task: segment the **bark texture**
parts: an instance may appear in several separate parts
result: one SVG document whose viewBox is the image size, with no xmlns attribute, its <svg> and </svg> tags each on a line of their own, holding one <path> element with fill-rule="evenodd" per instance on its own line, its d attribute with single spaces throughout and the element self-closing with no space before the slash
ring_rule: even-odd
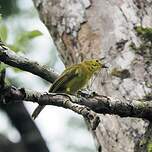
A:
<svg viewBox="0 0 152 152">
<path fill-rule="evenodd" d="M 94 82 L 92 89 L 97 91 L 101 94 L 111 96 L 114 98 L 123 99 L 123 101 L 128 100 L 143 98 L 147 97 L 147 94 L 151 94 L 152 82 L 152 64 L 151 60 L 152 56 L 152 51 L 150 48 L 146 48 L 147 52 L 140 46 L 144 43 L 137 33 L 135 26 L 150 27 L 152 26 L 152 0 L 105 0 L 107 1 L 99 0 L 33 0 L 42 20 L 49 30 L 64 63 L 67 65 L 78 62 L 87 58 L 97 58 L 105 56 L 109 67 L 108 76 L 104 70 Z M 150 140 L 151 128 L 151 124 L 147 121 L 141 119 L 125 118 L 121 118 L 117 116 L 105 115 L 100 115 L 101 121 L 100 125 L 94 133 L 99 146 L 99 152 L 102 146 L 102 152 L 121 152 L 146 151 Z M 131 47 L 132 44 L 137 47 Z M 141 52 L 138 51 L 139 47 Z"/>
<path fill-rule="evenodd" d="M 83 116 L 91 123 L 91 122 L 96 125 L 94 129 L 91 130 L 95 130 L 99 123 L 100 123 L 99 118 L 96 113 L 101 114 L 105 114 L 118 115 L 121 117 L 130 117 L 143 118 L 148 120 L 152 122 L 152 102 L 144 101 L 146 102 L 140 101 L 134 101 L 126 102 L 115 100 L 109 97 L 97 94 L 93 96 L 88 94 L 85 94 L 85 96 L 80 96 L 78 97 L 61 93 L 49 93 L 39 92 L 31 90 L 28 90 L 24 88 L 19 89 L 12 86 L 7 86 L 0 92 L 2 92 L 1 96 L 2 100 L 1 99 L 0 104 L 4 102 L 4 99 L 7 104 L 14 103 L 19 103 L 23 101 L 30 102 L 35 102 L 39 104 L 40 105 L 51 105 L 61 107 L 67 109 L 69 109 Z"/>
</svg>

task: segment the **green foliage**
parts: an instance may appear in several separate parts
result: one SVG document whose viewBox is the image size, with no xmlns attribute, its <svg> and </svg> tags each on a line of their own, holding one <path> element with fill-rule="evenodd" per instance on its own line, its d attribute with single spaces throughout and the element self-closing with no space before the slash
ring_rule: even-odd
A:
<svg viewBox="0 0 152 152">
<path fill-rule="evenodd" d="M 147 93 L 143 98 L 144 101 L 152 101 L 152 94 L 151 93 Z"/>
<path fill-rule="evenodd" d="M 0 39 L 4 42 L 6 42 L 8 34 L 8 30 L 6 25 L 5 24 L 2 20 L 2 16 L 0 14 Z"/>
<path fill-rule="evenodd" d="M 19 12 L 19 9 L 17 4 L 17 0 L 0 0 L 0 13 L 2 13 L 4 17 L 5 17 L 15 14 Z"/>
<path fill-rule="evenodd" d="M 7 38 L 8 31 L 6 25 L 5 24 L 1 24 L 0 27 L 0 37 L 3 42 L 6 42 Z"/>
<path fill-rule="evenodd" d="M 23 34 L 19 36 L 19 40 L 21 43 L 34 38 L 43 34 L 41 32 L 37 30 L 32 30 L 34 31 L 28 31 L 21 33 Z"/>
<path fill-rule="evenodd" d="M 134 51 L 135 53 L 142 56 L 148 57 L 152 56 L 150 55 L 152 52 L 151 51 L 152 47 L 151 43 L 144 43 L 146 42 L 141 43 L 139 47 L 136 46 L 135 43 L 132 42 L 130 45 L 130 46 Z"/>
<path fill-rule="evenodd" d="M 135 28 L 135 29 L 137 33 L 140 37 L 141 38 L 145 41 L 148 42 L 148 41 L 152 42 L 152 28 L 147 28 L 149 27 L 143 28 L 142 26 L 138 26 L 136 27 Z"/>
<path fill-rule="evenodd" d="M 149 83 L 148 80 L 145 80 L 145 84 L 148 88 L 152 88 L 152 83 Z"/>
<path fill-rule="evenodd" d="M 25 51 L 25 50 L 28 45 L 29 43 L 30 45 L 30 41 L 35 38 L 42 35 L 42 32 L 38 31 L 40 30 L 24 31 L 20 32 L 17 36 L 16 34 L 16 37 L 13 43 L 14 44 L 7 44 L 7 42 L 8 34 L 9 32 L 7 27 L 5 23 L 2 19 L 2 15 L 0 15 L 0 39 L 5 43 L 6 43 L 8 47 L 10 47 L 13 51 L 17 52 L 21 51 Z"/>
<path fill-rule="evenodd" d="M 6 65 L 4 63 L 0 62 L 0 74 L 1 72 L 1 71 L 5 69 L 6 67 Z"/>
<path fill-rule="evenodd" d="M 8 44 L 7 41 L 9 34 L 9 32 L 7 27 L 4 21 L 3 20 L 1 14 L 0 16 L 0 40 L 1 40 L 11 49 L 16 52 L 23 51 L 21 52 L 28 50 L 27 48 L 31 41 L 35 38 L 42 35 L 43 34 L 39 31 L 38 30 L 26 31 L 21 32 L 17 35 L 15 37 L 13 44 Z M 0 71 L 5 68 L 6 68 L 6 65 L 1 63 L 0 64 Z M 22 71 L 16 68 L 13 68 L 15 72 L 19 72 Z"/>
<path fill-rule="evenodd" d="M 131 47 L 133 51 L 134 50 L 135 53 L 139 55 L 144 57 L 145 60 L 144 61 L 147 66 L 149 66 L 152 62 L 151 63 L 152 57 L 152 28 L 147 27 L 145 28 L 144 28 L 140 26 L 136 27 L 135 26 L 135 30 L 137 34 L 141 40 L 141 42 L 139 46 L 136 46 L 135 43 L 132 42 L 130 45 L 130 49 Z"/>
<path fill-rule="evenodd" d="M 147 145 L 147 152 L 152 152 L 152 142 L 150 140 Z"/>
<path fill-rule="evenodd" d="M 9 45 L 8 45 L 13 51 L 17 52 L 21 51 L 25 51 L 26 47 L 27 47 L 31 40 L 37 37 L 42 35 L 42 33 L 40 31 L 36 30 L 31 30 L 33 31 L 29 31 L 23 32 L 18 35 L 17 36 L 13 44 Z"/>
<path fill-rule="evenodd" d="M 33 39 L 37 37 L 42 35 L 42 32 L 38 31 L 40 30 L 25 31 L 21 32 L 17 35 L 16 36 L 15 40 L 14 40 L 13 44 L 7 44 L 8 33 L 9 33 L 8 29 L 5 23 L 2 19 L 0 15 L 0 39 L 5 43 L 6 43 L 9 48 L 16 52 L 23 51 L 25 52 L 27 47 Z"/>
</svg>

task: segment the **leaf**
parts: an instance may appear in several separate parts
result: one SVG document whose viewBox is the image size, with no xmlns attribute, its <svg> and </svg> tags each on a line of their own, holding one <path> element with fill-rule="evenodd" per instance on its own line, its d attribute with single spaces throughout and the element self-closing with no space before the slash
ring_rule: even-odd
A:
<svg viewBox="0 0 152 152">
<path fill-rule="evenodd" d="M 34 31 L 27 32 L 27 34 L 30 39 L 43 35 L 42 32 L 41 32 L 38 30 L 32 30 Z"/>
<path fill-rule="evenodd" d="M 7 67 L 6 66 L 4 63 L 0 62 L 0 72 Z"/>
<path fill-rule="evenodd" d="M 9 44 L 7 46 L 12 50 L 15 52 L 19 52 L 20 51 L 20 47 L 16 46 L 18 45 L 12 44 L 13 45 Z"/>
<path fill-rule="evenodd" d="M 23 72 L 24 71 L 18 68 L 13 68 L 13 71 L 17 73 Z"/>
<path fill-rule="evenodd" d="M 31 31 L 23 32 L 19 37 L 17 41 L 19 42 L 17 43 L 26 43 L 30 40 L 37 37 L 42 35 L 42 33 L 41 32 L 37 30 L 35 30 Z"/>
<path fill-rule="evenodd" d="M 0 38 L 3 42 L 7 42 L 6 41 L 8 34 L 8 30 L 5 24 L 1 24 L 0 27 Z"/>
<path fill-rule="evenodd" d="M 2 20 L 2 14 L 0 14 L 0 23 Z"/>
<path fill-rule="evenodd" d="M 15 42 L 11 45 L 10 46 L 12 50 L 16 52 L 21 51 L 25 51 L 26 46 L 27 47 L 31 40 L 37 37 L 42 35 L 42 32 L 41 32 L 37 30 L 32 30 L 34 31 L 29 31 L 23 32 L 16 38 Z"/>
</svg>

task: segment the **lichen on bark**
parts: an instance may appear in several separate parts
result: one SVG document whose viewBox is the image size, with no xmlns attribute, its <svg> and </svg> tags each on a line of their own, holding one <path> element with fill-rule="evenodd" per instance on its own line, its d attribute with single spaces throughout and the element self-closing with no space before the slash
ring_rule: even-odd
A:
<svg viewBox="0 0 152 152">
<path fill-rule="evenodd" d="M 67 65 L 78 62 L 83 59 L 106 56 L 105 62 L 109 63 L 109 71 L 113 69 L 119 69 L 124 70 L 125 69 L 129 71 L 129 76 L 124 79 L 120 77 L 112 76 L 112 77 L 104 75 L 105 71 L 97 77 L 92 86 L 92 89 L 98 91 L 100 94 L 112 96 L 112 97 L 126 100 L 143 98 L 144 96 L 152 91 L 146 84 L 151 84 L 152 65 L 145 67 L 145 58 L 134 51 L 130 48 L 130 44 L 133 43 L 137 46 L 140 46 L 141 41 L 134 27 L 137 26 L 148 27 L 152 27 L 152 16 L 151 1 L 147 0 L 129 0 L 125 1 L 121 0 L 106 0 L 108 1 L 94 0 L 87 1 L 83 0 L 73 0 L 65 7 L 67 0 L 58 0 L 57 2 L 53 0 L 41 0 L 41 8 L 37 7 L 41 18 L 48 28 L 65 64 Z M 95 136 L 99 144 L 102 148 L 103 152 L 122 152 L 145 151 L 140 146 L 140 141 L 144 138 L 149 141 L 146 134 L 151 133 L 148 128 L 151 128 L 148 121 L 140 120 L 142 119 L 120 118 L 118 116 L 104 115 L 100 115 L 101 121 L 102 122 L 95 132 Z M 72 18 L 69 19 L 70 14 L 74 14 L 74 11 L 77 11 L 78 19 Z M 122 72 L 119 70 L 119 76 Z M 87 5 L 83 4 L 88 1 Z M 33 0 L 36 4 L 37 0 Z M 143 146 L 147 146 L 145 142 Z"/>
</svg>

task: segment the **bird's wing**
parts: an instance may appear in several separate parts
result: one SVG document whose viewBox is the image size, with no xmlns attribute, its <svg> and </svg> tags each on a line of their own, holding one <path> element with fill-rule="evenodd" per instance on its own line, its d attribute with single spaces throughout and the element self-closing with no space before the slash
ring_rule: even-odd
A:
<svg viewBox="0 0 152 152">
<path fill-rule="evenodd" d="M 66 87 L 65 84 L 67 84 L 68 80 L 69 81 L 78 75 L 79 69 L 80 69 L 79 66 L 75 65 L 76 66 L 69 67 L 65 69 L 63 73 L 59 76 L 59 79 L 58 77 L 56 81 L 55 79 L 55 81 L 52 85 L 49 91 L 50 92 L 62 92 L 62 91 L 64 92 L 66 88 L 64 87 Z M 43 109 L 45 106 L 45 105 L 43 106 L 39 105 L 34 111 L 32 115 L 33 118 L 35 119 Z"/>
<path fill-rule="evenodd" d="M 75 77 L 78 76 L 79 66 L 71 66 L 73 67 L 69 67 L 65 69 L 63 73 L 59 76 L 59 79 L 58 77 L 56 81 L 55 79 L 55 81 L 52 85 L 49 91 L 50 92 L 55 92 L 62 91 L 60 92 L 64 91 L 65 87 L 65 83 L 66 85 L 67 83 L 68 82 Z"/>
</svg>

